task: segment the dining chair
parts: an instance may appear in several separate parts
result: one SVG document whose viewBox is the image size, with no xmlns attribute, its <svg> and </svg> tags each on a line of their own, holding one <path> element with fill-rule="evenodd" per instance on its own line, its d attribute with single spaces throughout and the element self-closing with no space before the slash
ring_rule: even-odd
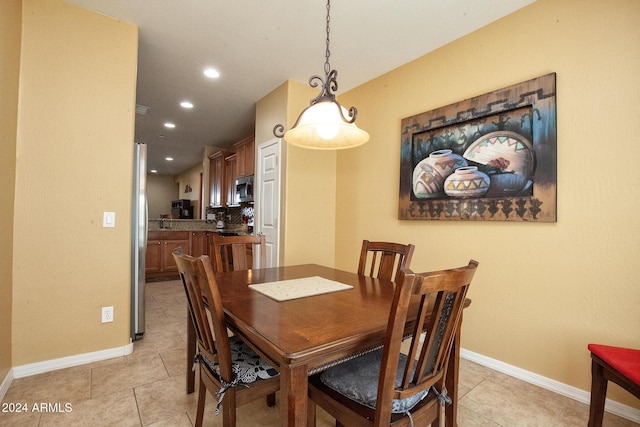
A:
<svg viewBox="0 0 640 427">
<path fill-rule="evenodd" d="M 254 254 L 259 253 L 259 262 L 258 267 L 266 267 L 266 240 L 264 235 L 222 236 L 214 233 L 212 243 L 213 243 L 214 261 L 213 267 L 215 272 L 238 271 L 251 269 L 256 265 L 254 262 L 255 258 Z M 276 402 L 275 394 L 267 395 L 267 403 L 269 407 L 275 406 Z"/>
<path fill-rule="evenodd" d="M 603 420 L 608 381 L 612 381 L 638 398 L 640 398 L 640 349 L 634 349 L 596 344 L 588 344 L 588 348 L 591 353 L 592 363 L 592 379 L 590 403 L 590 410 L 588 427 L 601 427 Z"/>
<path fill-rule="evenodd" d="M 389 315 L 386 337 L 382 348 L 368 353 L 314 375 L 309 380 L 309 395 L 308 426 L 315 426 L 316 403 L 336 419 L 336 426 L 362 427 L 367 426 L 425 426 L 429 423 L 436 427 L 442 418 L 439 407 L 451 402 L 445 387 L 445 375 L 454 338 L 461 321 L 466 294 L 478 265 L 477 261 L 471 260 L 466 267 L 416 274 L 408 270 L 400 270 Z M 407 326 L 411 327 L 412 333 L 403 346 L 403 339 Z M 405 348 L 406 354 L 400 352 Z"/>
<path fill-rule="evenodd" d="M 218 236 L 220 235 L 213 235 L 213 246 L 215 261 L 214 268 L 216 272 L 236 271 L 252 269 L 255 266 L 264 268 L 266 265 L 266 241 L 264 235 Z M 255 258 L 256 250 L 258 250 L 259 256 L 259 264 L 255 265 Z M 250 249 L 251 256 L 246 252 Z"/>
<path fill-rule="evenodd" d="M 397 272 L 402 269 L 406 269 L 410 268 L 411 259 L 415 248 L 413 244 L 403 244 L 387 242 L 371 242 L 367 240 L 363 240 L 358 267 L 358 274 L 378 278 L 382 280 L 395 281 Z"/>
<path fill-rule="evenodd" d="M 207 390 L 211 392 L 219 402 L 214 413 L 218 414 L 220 405 L 223 409 L 223 426 L 231 427 L 236 425 L 236 408 L 255 399 L 275 393 L 279 388 L 279 372 L 253 351 L 249 346 L 236 336 L 229 336 L 221 299 L 209 257 L 205 255 L 196 258 L 185 254 L 178 248 L 173 253 L 186 293 L 190 315 L 194 325 L 197 339 L 197 348 L 194 362 L 199 368 L 199 387 L 196 420 L 195 426 L 202 426 Z"/>
</svg>

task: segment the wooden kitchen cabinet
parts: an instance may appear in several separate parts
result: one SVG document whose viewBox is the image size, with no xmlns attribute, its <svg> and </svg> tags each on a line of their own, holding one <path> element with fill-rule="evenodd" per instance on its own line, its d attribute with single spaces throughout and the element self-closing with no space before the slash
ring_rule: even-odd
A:
<svg viewBox="0 0 640 427">
<path fill-rule="evenodd" d="M 145 258 L 145 273 L 148 278 L 150 274 L 160 273 L 161 269 L 161 241 L 157 240 L 148 240 L 146 249 Z M 149 236 L 152 234 L 149 232 Z"/>
<path fill-rule="evenodd" d="M 203 255 L 209 255 L 209 249 L 210 231 L 191 231 L 191 243 L 189 255 L 196 257 Z"/>
<path fill-rule="evenodd" d="M 225 171 L 226 177 L 225 181 L 226 185 L 224 196 L 226 200 L 226 206 L 238 206 L 240 201 L 237 201 L 236 190 L 237 169 L 237 165 L 238 155 L 235 153 L 225 158 Z"/>
<path fill-rule="evenodd" d="M 232 153 L 224 151 L 219 151 L 209 156 L 210 163 L 209 166 L 209 183 L 210 205 L 212 207 L 223 207 L 227 205 L 226 195 L 227 183 L 226 166 L 225 159 Z"/>
<path fill-rule="evenodd" d="M 178 277 L 178 271 L 173 256 L 173 251 L 180 246 L 185 252 L 191 249 L 190 231 L 148 231 L 147 247 L 145 257 L 145 273 L 147 278 L 174 277 Z"/>
<path fill-rule="evenodd" d="M 255 167 L 255 159 L 254 154 L 255 144 L 255 140 L 254 136 L 250 136 L 234 144 L 236 153 L 221 150 L 209 156 L 209 183 L 210 207 L 219 207 L 236 206 L 239 204 L 236 200 L 235 183 L 236 179 L 246 176 L 254 175 Z"/>
<path fill-rule="evenodd" d="M 255 137 L 252 135 L 234 144 L 237 155 L 236 178 L 253 175 L 255 170 Z"/>
</svg>

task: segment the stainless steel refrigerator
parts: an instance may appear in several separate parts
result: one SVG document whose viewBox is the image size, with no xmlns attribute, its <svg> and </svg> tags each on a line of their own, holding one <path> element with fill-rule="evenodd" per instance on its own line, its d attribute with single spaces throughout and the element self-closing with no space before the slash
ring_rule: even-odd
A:
<svg viewBox="0 0 640 427">
<path fill-rule="evenodd" d="M 148 213 L 146 189 L 147 149 L 146 144 L 134 143 L 134 150 L 133 186 L 132 191 L 132 225 L 131 248 L 131 339 L 136 340 L 142 338 L 145 331 L 145 256 L 147 242 L 147 221 Z"/>
</svg>

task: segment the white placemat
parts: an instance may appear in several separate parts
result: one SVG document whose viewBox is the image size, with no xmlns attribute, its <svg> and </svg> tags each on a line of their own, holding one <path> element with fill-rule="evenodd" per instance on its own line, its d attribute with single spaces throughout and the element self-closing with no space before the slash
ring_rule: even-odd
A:
<svg viewBox="0 0 640 427">
<path fill-rule="evenodd" d="M 353 286 L 334 281 L 317 276 L 251 285 L 248 287 L 277 301 L 284 301 L 328 293 L 351 289 Z"/>
</svg>

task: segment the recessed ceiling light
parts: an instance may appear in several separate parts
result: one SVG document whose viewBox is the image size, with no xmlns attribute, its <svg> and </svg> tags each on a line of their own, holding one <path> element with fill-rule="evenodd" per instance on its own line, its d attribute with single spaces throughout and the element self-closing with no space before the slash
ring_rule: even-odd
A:
<svg viewBox="0 0 640 427">
<path fill-rule="evenodd" d="M 157 173 L 157 170 L 153 169 L 152 170 L 151 168 L 150 173 Z"/>
<path fill-rule="evenodd" d="M 189 109 L 193 108 L 194 105 L 190 102 L 186 101 L 184 101 L 180 103 L 181 107 L 186 108 L 184 109 Z"/>
<path fill-rule="evenodd" d="M 173 123 L 168 122 L 163 125 L 167 128 L 174 128 L 177 126 Z"/>
<path fill-rule="evenodd" d="M 216 78 L 220 77 L 220 73 L 216 70 L 212 68 L 206 68 L 204 72 L 205 76 L 209 77 L 210 78 Z"/>
<path fill-rule="evenodd" d="M 173 161 L 174 159 L 171 157 L 166 157 L 165 160 L 169 161 Z"/>
</svg>

